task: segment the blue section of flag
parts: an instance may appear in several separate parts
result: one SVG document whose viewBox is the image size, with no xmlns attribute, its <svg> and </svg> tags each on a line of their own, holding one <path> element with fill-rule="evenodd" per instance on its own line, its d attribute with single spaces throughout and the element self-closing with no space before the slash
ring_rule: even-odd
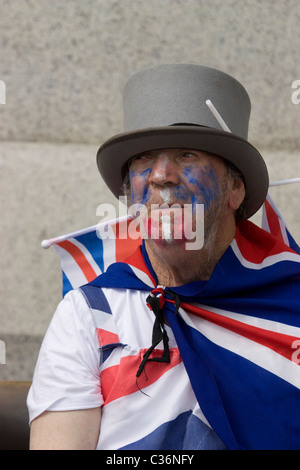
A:
<svg viewBox="0 0 300 470">
<path fill-rule="evenodd" d="M 84 294 L 88 301 L 89 306 L 93 309 L 96 308 L 106 313 L 111 314 L 112 313 L 109 305 L 106 298 L 103 293 L 101 289 L 93 289 L 91 286 L 87 285 L 81 287 L 81 290 Z"/>
<path fill-rule="evenodd" d="M 62 292 L 63 298 L 71 289 L 72 291 L 73 287 L 70 282 L 67 276 L 63 270 L 62 273 Z"/>
<path fill-rule="evenodd" d="M 173 315 L 167 315 L 176 339 L 180 344 L 180 351 L 196 395 L 202 410 L 216 432 L 224 441 L 230 449 L 252 449 L 259 450 L 300 449 L 300 390 L 261 367 L 211 342 L 196 330 L 190 327 Z"/>
<path fill-rule="evenodd" d="M 181 414 L 175 419 L 161 425 L 150 434 L 143 438 L 124 447 L 119 450 L 158 450 L 162 449 L 173 450 L 225 450 L 226 448 L 222 442 L 211 428 L 210 428 L 193 414 L 190 410 Z"/>
<path fill-rule="evenodd" d="M 289 241 L 289 245 L 293 250 L 299 254 L 300 254 L 300 248 L 298 244 L 297 244 L 295 240 L 292 236 L 288 230 L 286 230 L 287 236 Z"/>
<path fill-rule="evenodd" d="M 96 230 L 85 234 L 81 235 L 76 238 L 76 239 L 86 247 L 92 255 L 95 261 L 99 267 L 102 273 L 104 271 L 103 248 L 103 240 L 100 239 L 97 235 L 97 234 Z"/>
</svg>

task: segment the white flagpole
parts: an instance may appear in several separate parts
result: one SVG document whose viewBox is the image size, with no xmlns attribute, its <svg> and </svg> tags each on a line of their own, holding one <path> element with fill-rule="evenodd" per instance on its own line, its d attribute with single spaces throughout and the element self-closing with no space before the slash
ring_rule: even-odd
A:
<svg viewBox="0 0 300 470">
<path fill-rule="evenodd" d="M 282 185 L 294 183 L 300 182 L 300 178 L 290 178 L 292 179 L 280 180 L 272 182 L 270 182 L 269 187 Z"/>
<path fill-rule="evenodd" d="M 87 227 L 87 228 L 65 234 L 64 235 L 42 241 L 41 244 L 42 248 L 48 249 L 46 248 L 48 248 L 52 245 L 66 240 L 75 236 L 83 235 L 84 234 L 89 233 L 96 229 L 98 225 L 93 225 L 95 226 Z"/>
</svg>

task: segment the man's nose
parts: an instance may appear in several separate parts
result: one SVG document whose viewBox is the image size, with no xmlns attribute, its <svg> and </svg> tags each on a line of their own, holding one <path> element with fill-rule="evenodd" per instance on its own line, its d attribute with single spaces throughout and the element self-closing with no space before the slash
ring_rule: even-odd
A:
<svg viewBox="0 0 300 470">
<path fill-rule="evenodd" d="M 166 153 L 162 153 L 157 155 L 153 163 L 152 168 L 149 179 L 150 183 L 158 185 L 164 185 L 168 183 L 177 185 L 179 181 L 178 165 L 175 160 L 175 159 Z"/>
</svg>

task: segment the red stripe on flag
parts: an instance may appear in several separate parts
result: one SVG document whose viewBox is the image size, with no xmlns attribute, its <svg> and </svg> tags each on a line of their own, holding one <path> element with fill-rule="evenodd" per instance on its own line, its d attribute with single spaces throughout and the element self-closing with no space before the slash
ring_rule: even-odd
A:
<svg viewBox="0 0 300 470">
<path fill-rule="evenodd" d="M 119 338 L 117 334 L 103 329 L 97 328 L 96 331 L 98 340 L 101 347 L 106 346 L 104 345 L 119 343 Z"/>
<path fill-rule="evenodd" d="M 136 374 L 140 364 L 147 349 L 142 349 L 138 355 L 132 356 L 125 356 L 121 358 L 120 364 L 106 368 L 102 371 L 100 376 L 101 390 L 104 400 L 104 406 L 117 399 L 134 393 L 156 382 L 164 374 L 182 361 L 178 348 L 172 348 L 170 351 L 170 363 L 151 362 L 147 362 L 145 372 L 136 380 Z M 161 357 L 162 351 L 160 350 L 154 350 L 150 357 Z"/>
<path fill-rule="evenodd" d="M 128 228 L 132 220 L 126 220 L 128 221 L 123 221 L 117 224 L 114 228 L 115 233 L 116 237 L 115 242 L 115 254 L 116 262 L 122 262 L 134 253 L 138 247 L 138 246 L 142 244 L 142 240 L 140 236 L 138 239 L 132 239 L 128 232 Z M 123 232 L 126 232 L 126 238 L 120 238 L 120 233 L 121 231 L 121 236 L 125 236 Z M 123 225 L 120 227 L 121 223 Z"/>
<path fill-rule="evenodd" d="M 242 256 L 247 260 L 254 263 L 259 264 L 263 262 L 265 258 L 285 252 L 289 252 L 293 253 L 295 252 L 283 242 L 277 238 L 273 235 L 262 230 L 254 224 L 247 220 L 244 220 L 238 224 L 235 239 Z"/>
<path fill-rule="evenodd" d="M 85 256 L 79 248 L 68 240 L 65 241 L 57 243 L 58 247 L 59 246 L 69 253 L 73 258 L 82 271 L 86 278 L 88 282 L 90 282 L 96 278 L 97 274 Z"/>
<path fill-rule="evenodd" d="M 116 238 L 115 244 L 116 250 L 115 255 L 116 253 L 116 262 L 121 262 L 125 260 L 127 258 L 132 255 L 141 244 L 141 243 L 140 239 L 136 240 L 128 239 L 123 240 Z"/>
<path fill-rule="evenodd" d="M 272 350 L 286 358 L 291 360 L 295 349 L 293 345 L 296 340 L 299 341 L 299 337 L 296 337 L 275 332 L 243 323 L 237 320 L 232 319 L 204 309 L 199 307 L 183 303 L 181 305 L 185 310 L 213 323 L 225 328 L 235 333 L 247 338 Z"/>
<path fill-rule="evenodd" d="M 143 257 L 141 249 L 136 249 L 136 250 L 132 255 L 128 257 L 125 261 L 130 267 L 137 268 L 148 276 L 154 286 L 156 285 L 156 281 L 153 277 L 147 266 Z"/>
</svg>

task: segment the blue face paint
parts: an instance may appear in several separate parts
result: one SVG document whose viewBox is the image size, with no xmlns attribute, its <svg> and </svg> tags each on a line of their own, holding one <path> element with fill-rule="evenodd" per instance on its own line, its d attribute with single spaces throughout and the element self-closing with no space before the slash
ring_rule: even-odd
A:
<svg viewBox="0 0 300 470">
<path fill-rule="evenodd" d="M 184 171 L 184 175 L 185 177 L 191 185 L 195 185 L 198 191 L 193 191 L 192 200 L 192 204 L 203 203 L 207 209 L 211 203 L 215 198 L 218 192 L 218 180 L 217 175 L 213 168 L 207 166 L 203 168 L 196 170 L 196 172 L 194 168 L 187 167 Z"/>
<path fill-rule="evenodd" d="M 174 188 L 173 192 L 176 199 L 184 201 L 188 200 L 190 197 L 190 193 L 187 189 L 180 185 L 178 185 Z"/>
<path fill-rule="evenodd" d="M 150 174 L 152 170 L 151 168 L 147 168 L 140 173 L 136 173 L 133 169 L 129 172 L 129 176 L 131 188 L 131 199 L 133 203 L 135 203 L 146 204 L 150 197 L 151 192 L 149 191 L 149 187 L 147 181 L 148 177 Z M 133 178 L 137 180 L 138 184 L 133 185 L 132 182 Z M 139 187 L 140 191 L 133 190 L 133 187 Z"/>
<path fill-rule="evenodd" d="M 218 177 L 214 168 L 210 165 L 198 167 L 194 165 L 191 165 L 184 168 L 181 178 L 181 183 L 171 189 L 172 195 L 171 199 L 184 202 L 192 202 L 193 212 L 196 204 L 204 204 L 206 209 L 208 208 L 218 194 Z M 150 200 L 151 194 L 151 190 L 149 186 L 149 177 L 152 171 L 152 167 L 148 167 L 142 171 L 130 170 L 129 175 L 131 186 L 131 197 L 132 203 L 146 204 Z"/>
<path fill-rule="evenodd" d="M 148 177 L 152 170 L 151 166 L 150 168 L 148 168 L 142 171 L 139 175 L 140 176 L 144 178 L 144 179 L 148 178 Z"/>
</svg>

